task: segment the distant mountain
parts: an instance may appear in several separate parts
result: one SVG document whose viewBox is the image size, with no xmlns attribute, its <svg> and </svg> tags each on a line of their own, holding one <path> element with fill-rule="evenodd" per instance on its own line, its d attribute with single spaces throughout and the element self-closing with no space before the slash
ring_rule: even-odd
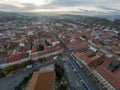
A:
<svg viewBox="0 0 120 90">
<path fill-rule="evenodd" d="M 0 11 L 0 16 L 19 16 L 19 14 L 10 12 L 6 12 Z"/>
<path fill-rule="evenodd" d="M 60 14 L 56 14 L 44 12 L 40 13 L 41 12 L 37 13 L 19 13 L 20 15 L 29 16 L 34 16 L 38 17 L 43 16 L 58 16 Z"/>
<path fill-rule="evenodd" d="M 3 22 L 17 20 L 22 20 L 26 19 L 26 17 L 17 13 L 8 12 L 4 12 L 0 11 L 0 21 Z"/>
<path fill-rule="evenodd" d="M 114 21 L 116 19 L 120 19 L 120 15 L 106 15 L 102 16 L 99 16 L 99 17 L 108 19 L 109 20 L 113 20 Z"/>
<path fill-rule="evenodd" d="M 113 21 L 116 19 L 120 19 L 120 15 L 103 15 L 93 16 L 79 15 L 65 14 L 63 14 L 59 16 L 61 16 L 61 17 L 70 19 L 71 18 L 72 19 L 73 18 L 78 20 L 79 19 L 94 18 L 97 17 L 98 18 L 105 19 Z"/>
<path fill-rule="evenodd" d="M 3 19 L 9 18 L 10 19 L 14 19 L 15 17 L 15 19 L 19 18 L 32 17 L 56 17 L 61 18 L 65 19 L 63 18 L 70 19 L 79 20 L 83 20 L 87 18 L 93 18 L 91 17 L 95 18 L 93 17 L 103 18 L 113 21 L 116 19 L 120 19 L 120 15 L 105 15 L 93 16 L 79 15 L 65 14 L 60 14 L 46 13 L 20 13 L 6 12 L 0 11 L 0 19 L 5 18 Z"/>
</svg>

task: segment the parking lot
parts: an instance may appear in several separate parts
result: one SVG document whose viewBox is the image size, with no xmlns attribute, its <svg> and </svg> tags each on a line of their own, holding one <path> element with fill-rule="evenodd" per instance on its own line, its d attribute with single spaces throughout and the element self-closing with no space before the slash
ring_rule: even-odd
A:
<svg viewBox="0 0 120 90">
<path fill-rule="evenodd" d="M 82 79 L 80 75 L 79 76 L 78 72 L 72 64 L 69 59 L 70 58 L 65 57 L 67 58 L 62 59 L 63 65 L 65 69 L 66 74 L 68 79 L 68 83 L 70 88 L 70 90 L 89 90 L 89 88 L 88 87 Z"/>
</svg>

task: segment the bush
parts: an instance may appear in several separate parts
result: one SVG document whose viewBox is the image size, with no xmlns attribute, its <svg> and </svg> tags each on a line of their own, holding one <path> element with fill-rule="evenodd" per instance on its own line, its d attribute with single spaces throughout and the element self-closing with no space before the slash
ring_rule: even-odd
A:
<svg viewBox="0 0 120 90">
<path fill-rule="evenodd" d="M 6 75 L 10 72 L 13 71 L 15 71 L 20 68 L 26 67 L 28 65 L 32 64 L 33 62 L 34 61 L 31 60 L 18 64 L 7 67 L 3 68 L 2 71 L 3 74 Z"/>
<path fill-rule="evenodd" d="M 44 49 L 44 47 L 40 45 L 37 49 L 37 51 L 43 51 Z"/>
<path fill-rule="evenodd" d="M 56 79 L 58 82 L 61 81 L 61 80 L 64 75 L 64 70 L 60 65 L 56 64 L 55 65 L 55 71 L 57 79 Z"/>
<path fill-rule="evenodd" d="M 48 59 L 46 58 L 40 58 L 39 57 L 38 62 L 42 63 L 46 61 Z"/>
<path fill-rule="evenodd" d="M 21 90 L 25 88 L 26 87 L 28 82 L 31 78 L 33 73 L 30 74 L 26 77 L 25 77 L 21 83 L 16 87 L 21 89 Z M 17 90 L 17 89 L 16 88 L 16 90 Z"/>
<path fill-rule="evenodd" d="M 56 63 L 54 66 L 55 66 L 56 79 L 55 82 L 56 86 L 55 90 L 67 90 L 67 85 L 66 80 L 67 80 L 64 72 L 64 68 L 60 65 Z"/>
<path fill-rule="evenodd" d="M 6 75 L 11 71 L 15 71 L 19 68 L 18 67 L 17 65 L 13 65 L 13 66 L 6 67 L 2 69 L 2 73 L 5 75 Z"/>
</svg>

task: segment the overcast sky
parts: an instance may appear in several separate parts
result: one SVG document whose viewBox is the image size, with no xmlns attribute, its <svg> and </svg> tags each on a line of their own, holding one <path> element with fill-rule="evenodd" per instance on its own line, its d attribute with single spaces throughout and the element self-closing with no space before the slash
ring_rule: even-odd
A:
<svg viewBox="0 0 120 90">
<path fill-rule="evenodd" d="M 120 0 L 0 0 L 0 11 L 18 12 L 42 12 L 59 13 L 66 13 L 79 14 L 98 15 L 102 15 L 119 14 L 120 16 Z"/>
</svg>

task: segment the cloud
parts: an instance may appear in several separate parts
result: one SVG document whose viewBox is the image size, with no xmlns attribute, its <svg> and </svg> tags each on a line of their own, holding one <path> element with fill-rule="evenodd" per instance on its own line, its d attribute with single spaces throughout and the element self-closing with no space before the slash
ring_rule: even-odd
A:
<svg viewBox="0 0 120 90">
<path fill-rule="evenodd" d="M 72 13 L 74 12 L 82 14 L 82 13 L 86 14 L 88 13 L 92 14 L 96 13 L 101 14 L 110 14 L 115 13 L 119 14 L 120 10 L 120 0 L 0 0 L 0 10 L 4 11 L 19 12 L 67 12 Z"/>
<path fill-rule="evenodd" d="M 120 9 L 116 9 L 103 6 L 97 6 L 100 8 L 104 10 L 115 11 L 120 11 Z"/>
<path fill-rule="evenodd" d="M 0 11 L 7 11 L 11 12 L 16 11 L 22 11 L 22 9 L 18 7 L 12 5 L 4 4 L 0 4 Z"/>
<path fill-rule="evenodd" d="M 28 4 L 41 5 L 45 5 L 50 3 L 54 0 L 1 0 L 0 3 L 6 4 L 4 3 L 8 4 L 11 3 L 9 4 L 14 4 L 12 3 L 21 5 L 24 4 Z"/>
</svg>

